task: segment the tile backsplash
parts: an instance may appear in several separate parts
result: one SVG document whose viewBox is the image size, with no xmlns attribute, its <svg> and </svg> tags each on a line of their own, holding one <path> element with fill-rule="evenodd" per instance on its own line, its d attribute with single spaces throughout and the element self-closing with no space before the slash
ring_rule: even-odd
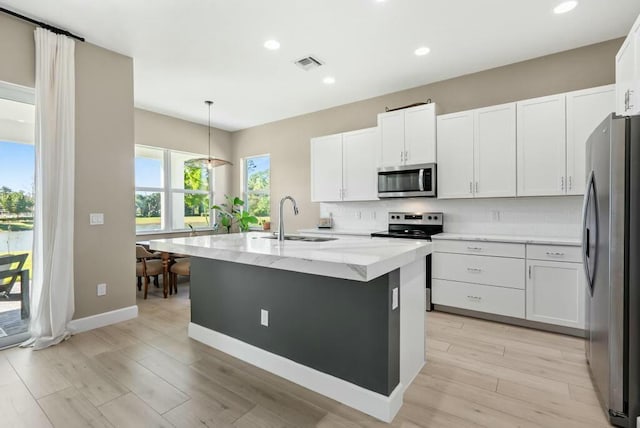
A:
<svg viewBox="0 0 640 428">
<path fill-rule="evenodd" d="M 409 212 L 444 212 L 444 231 L 452 233 L 467 233 L 564 237 L 578 238 L 581 232 L 581 219 L 582 197 L 578 196 L 506 198 L 442 200 L 426 198 L 397 199 L 363 202 L 320 203 L 320 215 L 324 217 L 331 214 L 334 220 L 334 227 L 338 229 L 367 230 L 385 230 L 387 226 L 387 216 L 390 211 Z"/>
</svg>

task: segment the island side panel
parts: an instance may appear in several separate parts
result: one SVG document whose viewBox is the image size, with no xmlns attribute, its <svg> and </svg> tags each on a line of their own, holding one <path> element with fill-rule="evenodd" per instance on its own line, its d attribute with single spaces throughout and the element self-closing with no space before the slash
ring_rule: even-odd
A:
<svg viewBox="0 0 640 428">
<path fill-rule="evenodd" d="M 375 392 L 388 396 L 400 382 L 400 308 L 391 310 L 393 288 L 399 287 L 400 276 L 398 269 L 368 282 L 339 279 L 223 261 L 192 257 L 191 280 L 191 310 L 193 323 L 237 339 L 317 370 L 334 376 Z M 269 327 L 261 326 L 261 309 L 269 310 Z"/>
</svg>

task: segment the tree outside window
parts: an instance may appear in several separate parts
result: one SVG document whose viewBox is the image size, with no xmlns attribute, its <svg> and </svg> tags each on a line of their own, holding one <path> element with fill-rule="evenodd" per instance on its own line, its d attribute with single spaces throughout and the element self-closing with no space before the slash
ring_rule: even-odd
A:
<svg viewBox="0 0 640 428">
<path fill-rule="evenodd" d="M 245 205 L 249 214 L 258 218 L 261 223 L 270 221 L 270 155 L 262 155 L 260 156 L 250 157 L 245 159 L 245 187 L 244 191 L 245 197 Z"/>
</svg>

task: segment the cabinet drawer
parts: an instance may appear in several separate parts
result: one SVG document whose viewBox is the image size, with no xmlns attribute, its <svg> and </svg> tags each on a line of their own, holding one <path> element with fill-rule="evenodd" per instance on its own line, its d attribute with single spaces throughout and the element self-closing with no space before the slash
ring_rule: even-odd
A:
<svg viewBox="0 0 640 428">
<path fill-rule="evenodd" d="M 512 288 L 525 289 L 525 260 L 509 258 L 480 256 L 462 254 L 440 253 L 434 253 L 432 259 L 433 278 L 464 282 L 498 286 Z"/>
<path fill-rule="evenodd" d="M 581 247 L 571 246 L 561 246 L 539 245 L 527 244 L 527 259 L 538 260 L 573 262 L 582 262 L 581 251 Z"/>
<path fill-rule="evenodd" d="M 434 251 L 438 252 L 470 254 L 517 258 L 525 258 L 525 244 L 500 243 L 496 242 L 472 241 L 446 240 L 433 240 L 434 244 Z"/>
<path fill-rule="evenodd" d="M 432 300 L 434 304 L 442 305 L 519 318 L 525 318 L 525 291 L 523 290 L 505 288 L 474 284 L 463 283 L 444 280 L 434 279 L 432 283 Z"/>
</svg>

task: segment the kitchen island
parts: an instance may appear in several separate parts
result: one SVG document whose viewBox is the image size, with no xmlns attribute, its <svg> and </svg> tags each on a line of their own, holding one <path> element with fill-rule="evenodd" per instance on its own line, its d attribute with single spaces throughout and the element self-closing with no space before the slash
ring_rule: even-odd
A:
<svg viewBox="0 0 640 428">
<path fill-rule="evenodd" d="M 191 255 L 191 317 L 189 336 L 208 345 L 387 422 L 391 421 L 401 406 L 404 391 L 424 365 L 426 256 L 431 253 L 431 243 L 423 241 L 377 238 L 344 237 L 319 242 L 291 241 L 280 242 L 267 233 L 249 233 L 155 240 L 150 242 L 151 249 Z"/>
</svg>

